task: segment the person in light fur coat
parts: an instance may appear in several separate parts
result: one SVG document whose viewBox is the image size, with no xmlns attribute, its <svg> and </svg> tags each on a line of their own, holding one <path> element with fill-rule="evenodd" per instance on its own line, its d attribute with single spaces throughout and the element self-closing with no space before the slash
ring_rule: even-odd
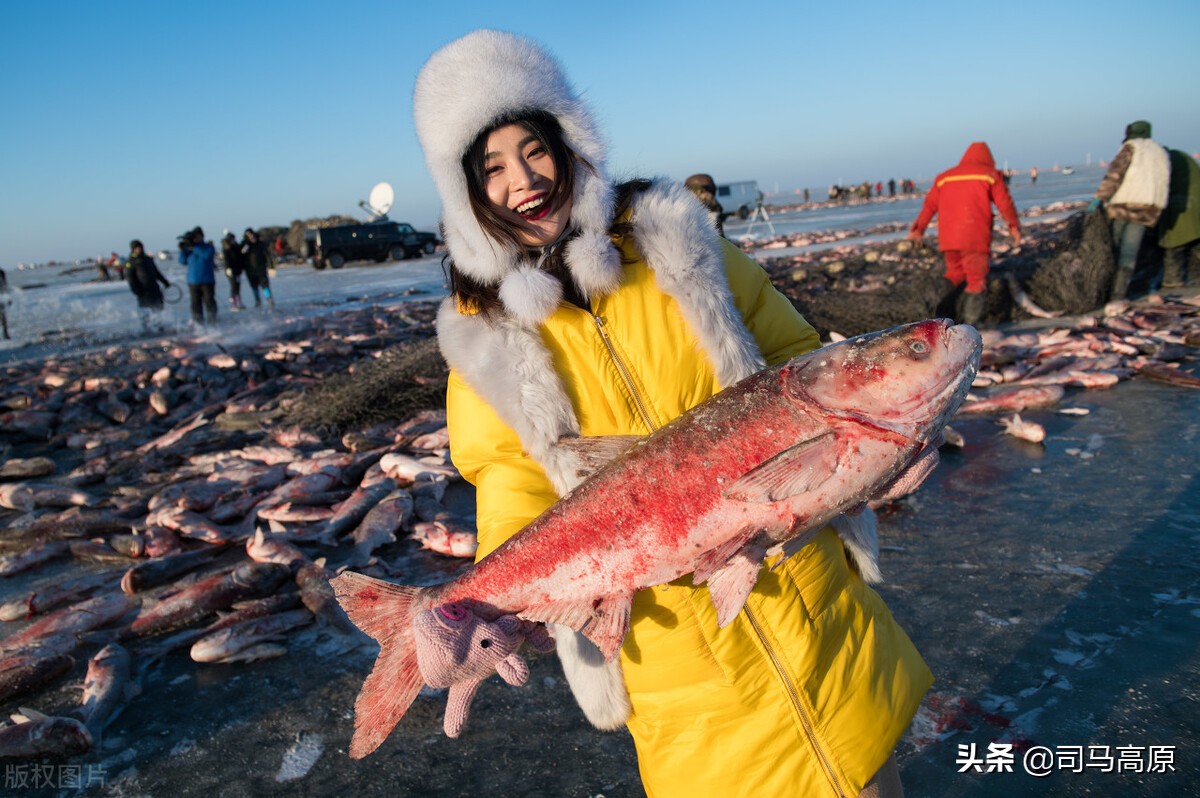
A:
<svg viewBox="0 0 1200 798">
<path fill-rule="evenodd" d="M 438 313 L 439 346 L 451 369 L 446 405 L 451 451 L 456 466 L 476 488 L 480 559 L 581 482 L 578 456 L 557 443 L 562 436 L 646 435 L 726 387 L 764 367 L 817 348 L 818 336 L 755 263 L 718 235 L 705 211 L 682 185 L 663 180 L 610 183 L 606 173 L 606 145 L 589 111 L 552 54 L 529 38 L 483 29 L 440 48 L 420 70 L 414 92 L 414 120 L 426 161 L 441 197 L 450 292 Z M 601 729 L 628 728 L 637 750 L 640 773 L 647 795 L 902 795 L 893 753 L 933 677 L 868 580 L 878 579 L 877 546 L 867 515 L 864 523 L 835 525 L 774 569 L 764 567 L 744 609 L 730 626 L 719 628 L 706 586 L 694 587 L 689 577 L 636 594 L 621 655 L 609 663 L 584 636 L 562 626 L 553 628 L 565 675 L 586 718 Z"/>
<path fill-rule="evenodd" d="M 1102 202 L 1110 224 L 1118 262 L 1112 285 L 1111 300 L 1125 300 L 1135 269 L 1138 254 L 1146 229 L 1156 226 L 1168 200 L 1170 180 L 1170 161 L 1166 150 L 1151 138 L 1151 124 L 1143 119 L 1127 124 L 1122 146 L 1108 168 L 1089 206 L 1089 211 Z"/>
</svg>

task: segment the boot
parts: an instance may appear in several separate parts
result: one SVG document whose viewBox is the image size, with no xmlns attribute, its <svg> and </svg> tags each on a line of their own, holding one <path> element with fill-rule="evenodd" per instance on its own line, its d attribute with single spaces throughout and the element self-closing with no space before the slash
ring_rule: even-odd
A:
<svg viewBox="0 0 1200 798">
<path fill-rule="evenodd" d="M 962 297 L 962 308 L 960 322 L 974 326 L 978 326 L 982 319 L 985 308 L 986 297 L 986 293 L 979 293 L 965 292 Z"/>
<path fill-rule="evenodd" d="M 963 286 L 957 285 L 945 277 L 940 277 L 937 282 L 935 292 L 935 303 L 934 316 L 941 318 L 951 318 L 956 315 L 955 310 L 958 298 Z"/>
<path fill-rule="evenodd" d="M 1122 267 L 1118 267 L 1114 275 L 1110 299 L 1110 301 L 1116 301 L 1123 300 L 1127 297 L 1128 290 L 1134 271 L 1134 265 L 1132 263 Z"/>
<path fill-rule="evenodd" d="M 1176 289 L 1184 286 L 1183 268 L 1185 252 L 1183 247 L 1176 247 L 1163 250 L 1163 267 L 1161 288 L 1166 289 Z"/>
<path fill-rule="evenodd" d="M 269 288 L 263 288 L 263 293 L 268 302 L 269 306 L 274 309 L 275 305 L 275 302 L 272 294 Z"/>
</svg>

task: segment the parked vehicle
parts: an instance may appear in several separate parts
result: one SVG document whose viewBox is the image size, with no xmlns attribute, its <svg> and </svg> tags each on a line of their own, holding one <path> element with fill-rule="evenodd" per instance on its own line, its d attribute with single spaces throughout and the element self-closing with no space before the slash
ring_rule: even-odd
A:
<svg viewBox="0 0 1200 798">
<path fill-rule="evenodd" d="M 324 228 L 311 228 L 305 231 L 305 257 L 310 258 L 315 268 L 321 270 L 327 267 L 340 270 L 348 261 L 363 260 L 384 261 L 388 259 L 399 260 L 424 254 L 432 254 L 440 242 L 435 234 L 415 230 L 410 224 L 390 221 L 385 219 L 366 223 L 341 225 Z"/>
<path fill-rule="evenodd" d="M 761 193 L 755 180 L 718 184 L 716 199 L 721 205 L 726 215 L 735 215 L 740 219 L 746 219 L 757 206 L 761 199 Z"/>
</svg>

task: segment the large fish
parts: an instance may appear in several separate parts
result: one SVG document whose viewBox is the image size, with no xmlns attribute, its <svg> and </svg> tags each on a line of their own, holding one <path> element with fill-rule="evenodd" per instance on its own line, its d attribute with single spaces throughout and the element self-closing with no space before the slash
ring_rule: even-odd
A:
<svg viewBox="0 0 1200 798">
<path fill-rule="evenodd" d="M 887 492 L 912 462 L 927 463 L 945 424 L 961 403 L 978 369 L 982 341 L 973 327 L 930 320 L 848 339 L 762 371 L 721 392 L 622 453 L 468 571 L 448 583 L 425 588 L 396 585 L 346 571 L 331 583 L 352 621 L 381 644 L 380 654 L 358 697 L 350 756 L 360 759 L 378 747 L 407 710 L 424 683 L 434 683 L 425 663 L 463 662 L 456 635 L 476 635 L 481 626 L 499 630 L 487 651 L 509 653 L 516 621 L 564 624 L 584 633 L 610 659 L 616 655 L 628 629 L 631 602 L 635 591 L 693 573 L 694 583 L 708 583 L 720 625 L 727 625 L 741 609 L 768 554 L 793 551 L 837 516 Z M 509 657 L 497 662 L 509 683 L 521 682 Z"/>
<path fill-rule="evenodd" d="M 260 563 L 249 561 L 241 563 L 229 571 L 219 572 L 173 594 L 149 608 L 144 608 L 124 632 L 125 637 L 155 635 L 197 623 L 220 610 L 225 610 L 236 601 L 264 596 L 273 592 L 289 574 L 288 567 L 273 563 Z"/>
</svg>

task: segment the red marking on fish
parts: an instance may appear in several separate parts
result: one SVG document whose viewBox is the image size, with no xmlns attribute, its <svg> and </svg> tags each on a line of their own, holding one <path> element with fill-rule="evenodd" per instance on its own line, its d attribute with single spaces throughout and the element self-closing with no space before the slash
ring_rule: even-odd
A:
<svg viewBox="0 0 1200 798">
<path fill-rule="evenodd" d="M 356 727 L 349 754 L 360 759 L 380 745 L 419 692 L 423 679 L 416 661 L 414 615 L 459 601 L 486 622 L 511 614 L 524 620 L 568 625 L 590 637 L 610 659 L 616 655 L 628 627 L 628 607 L 636 591 L 694 572 L 694 582 L 708 580 L 722 626 L 736 617 L 759 572 L 739 564 L 748 557 L 761 564 L 764 553 L 804 536 L 888 487 L 927 446 L 936 446 L 943 426 L 960 404 L 977 370 L 982 342 L 974 328 L 934 319 L 846 340 L 764 370 L 721 392 L 627 450 L 457 579 L 428 589 L 395 585 L 348 572 L 330 582 L 352 622 L 381 643 L 381 653 L 356 702 Z"/>
</svg>

